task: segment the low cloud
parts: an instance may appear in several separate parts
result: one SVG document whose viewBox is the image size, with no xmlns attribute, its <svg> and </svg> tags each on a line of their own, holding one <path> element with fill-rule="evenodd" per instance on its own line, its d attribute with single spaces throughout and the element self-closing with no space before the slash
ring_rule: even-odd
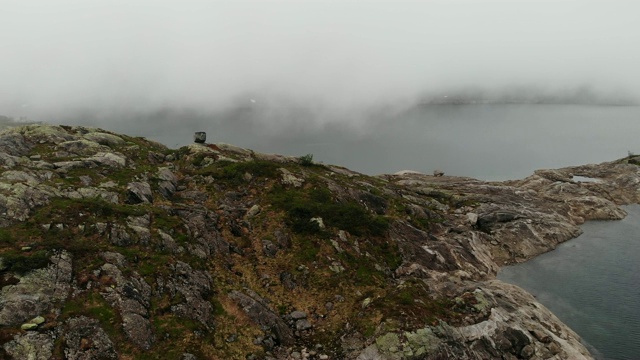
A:
<svg viewBox="0 0 640 360">
<path fill-rule="evenodd" d="M 318 126 L 330 122 L 361 124 L 382 110 L 388 112 L 452 93 L 504 94 L 518 88 L 550 95 L 574 92 L 587 87 L 595 96 L 636 99 L 640 85 L 635 69 L 640 61 L 640 25 L 636 18 L 640 4 L 624 1 L 443 1 L 405 2 L 333 1 L 148 1 L 50 1 L 45 3 L 27 0 L 18 2 L 5 1 L 0 16 L 0 41 L 3 51 L 0 69 L 0 113 L 16 116 L 26 115 L 42 120 L 89 113 L 107 120 L 122 112 L 153 114 L 164 109 L 191 109 L 198 112 L 222 114 L 235 108 L 258 107 L 273 114 L 265 121 L 287 123 L 311 122 L 305 126 Z"/>
</svg>

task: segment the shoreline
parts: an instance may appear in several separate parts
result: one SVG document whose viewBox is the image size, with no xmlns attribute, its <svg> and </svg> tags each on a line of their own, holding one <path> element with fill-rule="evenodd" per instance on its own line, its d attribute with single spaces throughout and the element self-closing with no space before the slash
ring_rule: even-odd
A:
<svg viewBox="0 0 640 360">
<path fill-rule="evenodd" d="M 368 176 L 338 166 L 304 163 L 298 158 L 259 153 L 227 144 L 193 144 L 174 151 L 148 140 L 85 127 L 29 125 L 0 132 L 2 202 L 7 210 L 2 216 L 3 228 L 19 242 L 5 241 L 3 251 L 31 258 L 35 246 L 39 257 L 31 272 L 16 275 L 2 290 L 4 305 L 0 310 L 3 329 L 15 337 L 2 346 L 7 352 L 20 353 L 20 340 L 30 344 L 35 336 L 53 352 L 57 333 L 67 331 L 64 303 L 92 296 L 107 299 L 99 308 L 135 314 L 113 296 L 134 301 L 148 327 L 128 327 L 116 321 L 115 335 L 133 347 L 109 346 L 113 352 L 135 353 L 138 345 L 159 352 L 181 344 L 156 342 L 151 322 L 185 315 L 170 308 L 156 314 L 151 304 L 167 300 L 162 297 L 165 281 L 174 282 L 175 264 L 181 264 L 189 285 L 202 290 L 192 294 L 204 308 L 223 303 L 244 319 L 243 328 L 226 322 L 227 331 L 240 335 L 225 348 L 238 356 L 261 351 L 280 360 L 305 352 L 310 341 L 318 341 L 328 357 L 351 359 L 523 358 L 592 359 L 579 336 L 525 290 L 496 279 L 497 272 L 506 264 L 526 261 L 582 233 L 578 226 L 588 220 L 623 218 L 626 214 L 617 204 L 639 203 L 640 178 L 637 171 L 640 158 L 632 157 L 613 162 L 551 170 L 539 170 L 521 181 L 489 182 L 469 178 L 415 174 Z M 66 249 L 66 243 L 40 241 L 60 235 L 97 244 L 99 249 Z M 41 314 L 48 314 L 46 327 L 28 323 L 33 332 L 24 332 L 19 326 Z M 24 307 L 23 294 L 50 300 L 37 309 Z M 144 301 L 130 297 L 125 284 L 147 294 Z M 98 333 L 113 322 L 96 322 L 85 325 Z M 226 317 L 206 311 L 208 321 L 228 321 Z M 102 274 L 113 279 L 104 283 L 88 274 Z M 73 294 L 53 292 L 56 288 L 74 289 Z M 304 212 L 291 212 L 291 203 L 295 203 Z M 19 226 L 27 221 L 35 235 Z M 202 328 L 203 333 L 217 335 L 212 329 Z"/>
</svg>

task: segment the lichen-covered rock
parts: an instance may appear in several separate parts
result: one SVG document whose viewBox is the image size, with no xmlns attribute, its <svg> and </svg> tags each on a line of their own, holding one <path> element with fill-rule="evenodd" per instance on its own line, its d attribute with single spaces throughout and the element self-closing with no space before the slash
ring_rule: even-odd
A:
<svg viewBox="0 0 640 360">
<path fill-rule="evenodd" d="M 141 276 L 135 272 L 128 276 L 122 273 L 127 264 L 121 254 L 113 253 L 106 253 L 102 256 L 111 263 L 104 264 L 101 268 L 101 274 L 111 279 L 115 282 L 115 286 L 105 288 L 102 294 L 105 299 L 114 307 L 119 308 L 123 321 L 122 326 L 125 333 L 130 340 L 137 346 L 146 350 L 150 349 L 155 339 L 149 318 L 149 310 L 151 298 L 151 288 Z"/>
<path fill-rule="evenodd" d="M 54 342 L 51 334 L 31 332 L 16 336 L 12 341 L 4 343 L 3 347 L 7 354 L 14 360 L 49 360 L 53 354 Z"/>
<path fill-rule="evenodd" d="M 218 219 L 216 214 L 203 208 L 195 206 L 187 207 L 175 207 L 170 209 L 169 212 L 180 217 L 188 230 L 191 240 L 187 245 L 189 252 L 201 258 L 204 258 L 215 255 L 224 255 L 229 254 L 230 249 L 229 244 L 218 230 Z"/>
<path fill-rule="evenodd" d="M 213 308 L 211 303 L 205 299 L 209 296 L 212 289 L 213 280 L 207 272 L 194 270 L 188 264 L 179 261 L 174 264 L 170 265 L 171 273 L 165 281 L 164 291 L 167 291 L 173 299 L 178 293 L 185 300 L 170 307 L 171 311 L 177 315 L 197 321 L 208 328 L 214 326 L 213 317 Z"/>
<path fill-rule="evenodd" d="M 260 298 L 255 293 L 253 297 L 238 291 L 234 291 L 229 294 L 230 298 L 236 302 L 249 317 L 253 321 L 259 325 L 267 329 L 275 335 L 279 344 L 286 345 L 291 345 L 294 339 L 292 332 L 283 320 L 264 304 L 264 300 Z"/>
<path fill-rule="evenodd" d="M 168 168 L 160 168 L 157 173 L 158 183 L 158 189 L 162 196 L 167 199 L 170 199 L 177 190 L 178 183 L 178 179 L 174 173 Z"/>
<path fill-rule="evenodd" d="M 120 154 L 109 152 L 99 152 L 93 156 L 87 159 L 87 160 L 92 162 L 100 166 L 116 167 L 122 167 L 126 165 L 126 157 Z"/>
<path fill-rule="evenodd" d="M 67 320 L 64 325 L 64 354 L 66 359 L 72 360 L 117 359 L 118 355 L 111 340 L 102 328 L 97 320 L 83 316 L 79 316 Z"/>
<path fill-rule="evenodd" d="M 101 145 L 105 145 L 110 147 L 114 147 L 120 145 L 122 145 L 126 142 L 122 138 L 116 135 L 111 134 L 94 130 L 90 132 L 83 134 L 82 137 L 87 140 L 97 143 Z"/>
<path fill-rule="evenodd" d="M 0 136 L 0 150 L 1 152 L 13 157 L 19 157 L 27 155 L 33 146 L 26 141 L 23 135 L 15 132 L 5 130 Z M 13 162 L 13 160 L 9 160 L 9 163 Z M 7 159 L 12 159 L 10 158 L 4 158 Z"/>
<path fill-rule="evenodd" d="M 72 276 L 72 260 L 70 254 L 63 251 L 50 257 L 51 264 L 46 268 L 34 270 L 23 276 L 17 284 L 4 286 L 0 293 L 0 325 L 17 325 L 42 314 L 46 314 L 62 307 L 70 289 Z"/>
<path fill-rule="evenodd" d="M 132 244 L 132 239 L 130 234 L 126 231 L 125 227 L 117 224 L 112 224 L 109 236 L 111 243 L 118 246 L 127 246 Z"/>
<path fill-rule="evenodd" d="M 262 242 L 264 255 L 269 257 L 273 257 L 277 254 L 278 250 L 277 246 L 270 241 L 268 240 L 263 240 Z"/>
<path fill-rule="evenodd" d="M 85 139 L 81 139 L 77 140 L 72 140 L 63 142 L 56 145 L 56 149 L 67 152 L 73 154 L 82 156 L 93 155 L 99 152 L 105 152 L 110 150 L 109 147 L 104 146 L 92 141 Z"/>
<path fill-rule="evenodd" d="M 282 174 L 281 182 L 285 185 L 289 185 L 295 187 L 300 187 L 304 184 L 304 179 L 296 177 L 296 176 L 291 173 L 291 172 L 284 168 L 280 168 L 279 170 Z"/>
<path fill-rule="evenodd" d="M 130 204 L 149 203 L 153 203 L 153 196 L 150 185 L 145 182 L 132 182 L 127 185 L 127 197 L 124 203 Z"/>
<path fill-rule="evenodd" d="M 150 320 L 138 314 L 130 312 L 126 312 L 122 317 L 123 321 L 123 328 L 129 339 L 136 345 L 142 349 L 148 350 L 152 347 L 154 340 L 154 336 Z"/>
</svg>

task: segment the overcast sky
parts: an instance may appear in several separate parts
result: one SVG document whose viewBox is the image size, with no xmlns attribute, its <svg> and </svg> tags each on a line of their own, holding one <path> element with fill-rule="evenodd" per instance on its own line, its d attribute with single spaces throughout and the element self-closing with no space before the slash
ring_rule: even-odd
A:
<svg viewBox="0 0 640 360">
<path fill-rule="evenodd" d="M 112 106 L 149 108 L 171 106 L 213 109 L 232 103 L 278 101 L 335 108 L 359 108 L 374 104 L 412 101 L 423 94 L 468 86 L 495 88 L 512 85 L 534 85 L 540 87 L 569 87 L 585 85 L 636 94 L 640 87 L 638 67 L 640 63 L 640 1 L 532 1 L 462 0 L 406 2 L 338 1 L 122 1 L 0 0 L 0 113 L 15 115 L 81 107 L 107 108 Z"/>
</svg>

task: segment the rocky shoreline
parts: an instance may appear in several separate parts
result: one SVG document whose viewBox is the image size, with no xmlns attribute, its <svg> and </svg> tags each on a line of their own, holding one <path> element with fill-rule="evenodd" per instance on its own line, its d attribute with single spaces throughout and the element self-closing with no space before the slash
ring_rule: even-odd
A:
<svg viewBox="0 0 640 360">
<path fill-rule="evenodd" d="M 631 157 L 607 163 L 538 171 L 523 180 L 500 182 L 412 173 L 371 177 L 341 167 L 316 164 L 298 158 L 258 153 L 226 144 L 196 144 L 173 150 L 147 140 L 84 127 L 25 125 L 0 132 L 0 339 L 2 356 L 13 359 L 175 358 L 191 359 L 591 359 L 578 336 L 524 290 L 494 279 L 499 267 L 533 258 L 580 234 L 579 225 L 589 220 L 620 219 L 627 214 L 618 206 L 640 202 L 639 158 Z"/>
</svg>

